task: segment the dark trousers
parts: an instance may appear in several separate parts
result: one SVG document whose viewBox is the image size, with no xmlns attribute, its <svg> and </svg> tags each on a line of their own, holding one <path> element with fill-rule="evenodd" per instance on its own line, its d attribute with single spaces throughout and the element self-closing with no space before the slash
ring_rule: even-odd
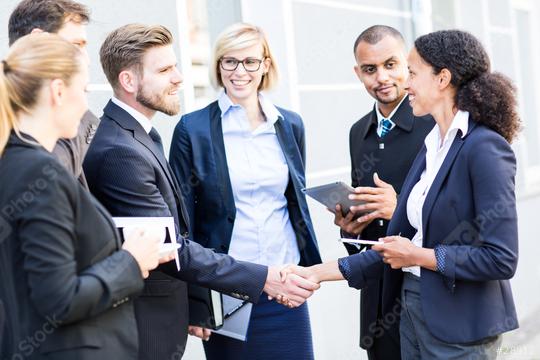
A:
<svg viewBox="0 0 540 360">
<path fill-rule="evenodd" d="M 502 340 L 502 336 L 497 336 L 484 342 L 477 344 L 454 344 L 446 343 L 432 336 L 425 322 L 421 306 L 420 279 L 414 275 L 409 273 L 405 273 L 402 291 L 402 305 L 400 327 L 401 349 L 403 360 L 434 359 L 471 360 L 469 359 L 482 360 L 489 360 L 496 359 Z"/>
<path fill-rule="evenodd" d="M 388 335 L 386 336 L 382 336 L 376 339 L 375 340 L 372 347 L 367 350 L 368 358 L 370 360 L 401 360 L 401 355 L 400 344 L 394 340 L 395 339 Z"/>
</svg>

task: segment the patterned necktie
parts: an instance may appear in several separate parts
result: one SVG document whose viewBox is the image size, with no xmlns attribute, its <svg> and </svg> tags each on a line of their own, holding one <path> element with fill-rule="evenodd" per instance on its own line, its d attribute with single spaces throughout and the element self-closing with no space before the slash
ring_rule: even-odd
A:
<svg viewBox="0 0 540 360">
<path fill-rule="evenodd" d="M 380 137 L 382 138 L 386 136 L 390 131 L 392 127 L 392 122 L 388 119 L 383 118 L 381 121 L 381 133 Z"/>
<path fill-rule="evenodd" d="M 149 135 L 160 152 L 162 156 L 163 154 L 164 156 L 164 150 L 162 140 L 159 134 L 155 128 L 152 128 L 149 134 Z"/>
</svg>

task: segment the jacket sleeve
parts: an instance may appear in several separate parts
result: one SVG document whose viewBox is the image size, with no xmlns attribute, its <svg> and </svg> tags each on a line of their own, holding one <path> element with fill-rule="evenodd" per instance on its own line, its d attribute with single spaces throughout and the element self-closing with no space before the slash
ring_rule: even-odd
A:
<svg viewBox="0 0 540 360">
<path fill-rule="evenodd" d="M 456 279 L 472 281 L 484 281 L 506 279 L 512 278 L 516 270 L 518 258 L 518 240 L 516 203 L 514 191 L 515 185 L 516 160 L 510 145 L 500 136 L 491 136 L 486 139 L 481 139 L 474 144 L 474 151 L 470 151 L 468 155 L 468 168 L 472 190 L 473 198 L 467 201 L 473 201 L 476 214 L 475 219 L 470 219 L 462 224 L 464 233 L 459 236 L 467 236 L 468 240 L 473 239 L 472 244 L 459 244 L 459 240 L 439 245 L 436 253 L 444 255 L 438 258 L 438 269 L 450 282 L 451 286 Z M 444 263 L 441 267 L 440 261 Z"/>
<path fill-rule="evenodd" d="M 23 265 L 27 278 L 31 300 L 40 314 L 44 316 L 53 316 L 61 322 L 70 323 L 96 315 L 110 308 L 123 298 L 143 290 L 143 281 L 139 268 L 134 258 L 125 251 L 118 251 L 85 269 L 79 270 L 75 259 L 77 241 L 74 222 L 77 198 L 76 181 L 57 163 L 53 165 L 45 164 L 42 172 L 46 185 L 41 187 L 26 209 L 18 215 L 19 229 L 18 235 L 23 255 Z M 38 170 L 40 165 L 34 164 Z"/>
<path fill-rule="evenodd" d="M 181 245 L 179 252 L 179 257 L 181 269 L 177 271 L 175 263 L 171 262 L 160 266 L 160 270 L 176 278 L 187 282 L 216 290 L 236 298 L 242 299 L 251 302 L 256 303 L 262 293 L 266 280 L 269 267 L 252 263 L 236 260 L 229 255 L 217 253 L 211 250 L 206 248 L 195 242 L 184 239 L 180 239 Z"/>
<path fill-rule="evenodd" d="M 384 269 L 384 264 L 379 253 L 373 250 L 367 250 L 344 258 L 339 259 L 340 270 L 342 273 L 349 286 L 357 289 L 361 289 L 368 285 L 371 280 L 378 279 L 382 277 Z"/>
</svg>

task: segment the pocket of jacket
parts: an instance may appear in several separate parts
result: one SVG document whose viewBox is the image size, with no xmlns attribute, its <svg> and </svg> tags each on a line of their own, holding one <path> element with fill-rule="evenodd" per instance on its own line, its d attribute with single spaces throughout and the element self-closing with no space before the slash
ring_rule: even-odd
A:
<svg viewBox="0 0 540 360">
<path fill-rule="evenodd" d="M 102 342 L 99 336 L 99 329 L 91 327 L 73 325 L 54 329 L 49 334 L 44 330 L 36 331 L 35 335 L 37 336 L 39 331 L 45 334 L 45 339 L 39 349 L 40 354 L 45 354 L 59 351 L 63 351 L 81 348 L 93 348 L 98 349 L 102 347 Z"/>
</svg>

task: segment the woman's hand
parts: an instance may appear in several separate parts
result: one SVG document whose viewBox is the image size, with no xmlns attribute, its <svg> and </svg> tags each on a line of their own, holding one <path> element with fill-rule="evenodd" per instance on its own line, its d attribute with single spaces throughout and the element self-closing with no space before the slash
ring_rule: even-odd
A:
<svg viewBox="0 0 540 360">
<path fill-rule="evenodd" d="M 157 231 L 152 231 L 151 229 L 139 228 L 135 228 L 129 231 L 124 230 L 126 238 L 122 248 L 130 253 L 134 257 L 138 264 L 143 278 L 147 278 L 149 275 L 149 271 L 155 269 L 160 263 L 159 251 L 163 238 Z M 172 254 L 169 254 L 165 257 L 169 258 Z"/>
<path fill-rule="evenodd" d="M 382 243 L 373 245 L 372 249 L 379 252 L 383 258 L 383 261 L 388 264 L 394 269 L 399 269 L 403 267 L 416 266 L 417 265 L 415 258 L 418 247 L 413 244 L 409 239 L 399 236 L 389 236 L 381 239 Z"/>
<path fill-rule="evenodd" d="M 433 249 L 423 248 L 414 245 L 411 240 L 400 236 L 389 236 L 379 239 L 383 241 L 379 244 L 372 245 L 372 249 L 379 252 L 383 258 L 383 261 L 388 264 L 394 269 L 399 269 L 404 267 L 419 266 L 435 271 L 437 267 L 435 254 Z"/>
</svg>

